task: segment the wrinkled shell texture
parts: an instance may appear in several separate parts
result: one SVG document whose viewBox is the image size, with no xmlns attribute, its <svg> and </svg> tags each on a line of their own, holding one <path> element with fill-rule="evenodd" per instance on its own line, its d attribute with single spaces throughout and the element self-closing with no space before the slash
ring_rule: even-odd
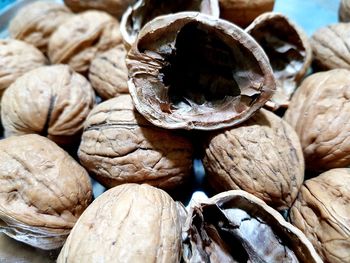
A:
<svg viewBox="0 0 350 263">
<path fill-rule="evenodd" d="M 313 244 L 315 248 L 321 256 L 325 262 L 331 262 L 338 263 L 350 261 L 350 173 L 350 169 L 344 168 L 339 168 L 330 170 L 312 179 L 305 181 L 300 191 L 298 198 L 292 208 L 290 215 L 291 223 L 301 229 Z"/>
<path fill-rule="evenodd" d="M 302 84 L 297 90 L 291 101 L 290 105 L 285 114 L 284 118 L 295 130 L 299 136 L 303 150 L 305 161 L 305 165 L 307 169 L 317 171 L 325 171 L 332 168 L 338 168 L 350 166 L 350 137 L 349 139 L 350 125 L 348 121 L 350 117 L 350 71 L 343 69 L 336 69 L 330 71 L 314 74 L 305 79 Z"/>
<path fill-rule="evenodd" d="M 315 32 L 312 37 L 310 41 L 312 46 L 315 64 L 320 68 L 326 70 L 330 69 L 343 68 L 350 69 L 350 53 L 349 49 L 350 43 L 350 37 L 349 33 L 350 29 L 350 24 L 346 23 L 339 23 L 337 24 L 331 25 L 320 29 Z"/>
<path fill-rule="evenodd" d="M 47 62 L 45 57 L 38 49 L 31 45 L 24 42 L 10 39 L 0 39 L 0 94 L 2 94 L 15 80 L 26 72 L 41 66 L 44 66 Z"/>
<path fill-rule="evenodd" d="M 266 12 L 272 11 L 274 4 L 275 0 L 253 0 L 255 1 L 247 0 L 219 0 L 220 10 L 220 17 L 227 20 L 232 22 L 242 27 L 246 27 L 257 17 L 262 14 Z"/>
<path fill-rule="evenodd" d="M 88 81 L 82 76 L 76 73 L 66 65 L 54 65 L 39 68 L 31 71 L 16 80 L 4 93 L 1 104 L 1 115 L 6 137 L 14 135 L 18 135 L 32 133 L 37 133 L 45 136 L 59 143 L 65 143 L 73 141 L 83 129 L 83 123 L 94 104 L 95 98 L 93 90 Z"/>
<path fill-rule="evenodd" d="M 192 172 L 192 144 L 187 138 L 167 130 L 159 129 L 148 122 L 139 114 L 135 110 L 129 95 L 120 95 L 119 97 L 103 102 L 94 108 L 86 121 L 81 143 L 79 149 L 78 154 L 81 162 L 84 167 L 95 175 L 96 179 L 106 186 L 111 187 L 120 184 L 129 182 L 146 183 L 163 188 L 172 188 L 182 183 Z"/>
<path fill-rule="evenodd" d="M 247 119 L 269 99 L 275 89 L 275 80 L 267 57 L 259 45 L 245 32 L 229 22 L 206 15 L 193 12 L 184 12 L 176 14 L 158 17 L 144 27 L 141 31 L 137 40 L 127 55 L 127 64 L 129 71 L 129 77 L 128 86 L 137 110 L 154 125 L 170 129 L 191 129 L 212 130 L 235 125 Z"/>
<path fill-rule="evenodd" d="M 60 25 L 70 18 L 72 14 L 68 8 L 63 5 L 58 3 L 50 2 L 39 1 L 25 6 L 19 11 L 10 23 L 9 29 L 10 37 L 17 39 L 22 40 L 35 46 L 43 52 L 47 51 L 48 42 L 51 35 L 57 28 Z"/>
<path fill-rule="evenodd" d="M 92 262 L 136 262 L 155 263 L 159 262 L 175 263 L 180 262 L 181 248 L 181 223 L 177 205 L 167 193 L 161 190 L 148 185 L 126 184 L 111 189 L 104 193 L 92 203 L 79 219 L 67 240 L 58 258 L 58 263 L 83 262 L 89 263 Z"/>
<path fill-rule="evenodd" d="M 350 1 L 348 0 L 342 0 L 340 1 L 339 12 L 339 20 L 342 22 L 350 22 Z"/>
<path fill-rule="evenodd" d="M 129 93 L 127 84 L 128 78 L 128 73 L 125 61 L 126 51 L 123 44 L 118 45 L 118 46 L 98 55 L 92 62 L 89 71 L 89 79 L 93 87 L 99 96 L 105 99 L 109 99 L 117 96 L 124 93 Z"/>
<path fill-rule="evenodd" d="M 228 129 L 215 134 L 209 139 L 209 143 L 205 150 L 205 155 L 203 161 L 204 166 L 208 174 L 209 183 L 218 191 L 233 190 L 241 189 L 255 195 L 263 200 L 271 206 L 279 210 L 286 209 L 290 207 L 295 199 L 304 178 L 304 161 L 301 146 L 298 138 L 294 130 L 284 121 L 273 113 L 262 109 L 247 121 L 236 128 Z"/>
<path fill-rule="evenodd" d="M 51 62 L 57 64 L 69 64 L 75 71 L 83 73 L 87 71 L 92 60 L 99 53 L 106 51 L 120 43 L 121 43 L 121 37 L 119 29 L 119 22 L 107 13 L 99 11 L 87 11 L 71 18 L 59 27 L 53 34 L 50 39 L 48 53 Z"/>
<path fill-rule="evenodd" d="M 70 156 L 49 139 L 36 135 L 26 135 L 0 140 L 0 177 L 1 181 L 0 188 L 0 216 L 1 220 L 0 229 L 6 234 L 13 238 L 39 248 L 46 249 L 53 249 L 62 246 L 71 229 L 78 218 L 91 201 L 92 191 L 90 180 L 86 171 Z"/>
</svg>

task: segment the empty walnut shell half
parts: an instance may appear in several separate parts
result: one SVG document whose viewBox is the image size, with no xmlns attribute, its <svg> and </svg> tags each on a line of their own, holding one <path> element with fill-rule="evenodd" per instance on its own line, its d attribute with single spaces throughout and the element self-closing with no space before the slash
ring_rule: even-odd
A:
<svg viewBox="0 0 350 263">
<path fill-rule="evenodd" d="M 154 126 L 143 118 L 134 108 L 130 95 L 121 95 L 116 98 L 108 100 L 96 106 L 92 111 L 85 123 L 85 127 L 78 153 L 81 162 L 84 167 L 94 175 L 96 179 L 109 188 L 124 183 L 146 183 L 163 188 L 173 188 L 183 183 L 192 174 L 192 157 L 193 147 L 189 139 L 179 134 L 168 131 Z"/>
<path fill-rule="evenodd" d="M 100 53 L 106 51 L 122 42 L 122 41 L 119 29 L 119 22 L 107 13 L 99 11 L 86 11 L 71 18 L 60 26 L 58 28 L 51 37 L 49 42 L 48 53 L 51 62 L 55 64 L 69 64 L 76 72 L 85 73 L 88 69 L 93 58 Z"/>
<path fill-rule="evenodd" d="M 265 13 L 254 20 L 252 24 L 246 29 L 262 47 L 269 58 L 277 83 L 276 91 L 271 100 L 274 105 L 275 110 L 280 106 L 287 107 L 294 91 L 301 81 L 311 64 L 312 58 L 312 49 L 306 34 L 300 27 L 291 21 L 284 15 L 277 13 Z"/>
<path fill-rule="evenodd" d="M 173 129 L 177 128 L 190 129 L 212 130 L 235 125 L 247 119 L 270 99 L 275 88 L 275 81 L 269 61 L 261 47 L 245 32 L 229 22 L 206 15 L 193 12 L 185 12 L 176 14 L 159 17 L 150 22 L 141 30 L 137 41 L 132 47 L 127 56 L 127 64 L 129 71 L 129 77 L 128 86 L 137 110 L 147 119 L 155 125 L 165 128 Z"/>
<path fill-rule="evenodd" d="M 129 7 L 125 13 L 122 18 L 120 27 L 122 36 L 125 44 L 128 48 L 134 43 L 140 31 L 145 24 L 158 16 L 186 11 L 196 11 L 216 17 L 219 17 L 219 11 L 218 0 L 176 0 L 178 1 L 166 0 L 161 1 L 155 0 L 137 0 L 134 5 Z"/>
<path fill-rule="evenodd" d="M 350 22 L 350 1 L 348 0 L 342 0 L 340 1 L 339 12 L 339 20 L 342 22 Z"/>
<path fill-rule="evenodd" d="M 231 262 L 245 263 L 248 262 L 302 262 L 306 263 L 315 262 L 322 262 L 311 244 L 302 232 L 284 220 L 282 216 L 276 211 L 254 196 L 243 191 L 237 190 L 232 190 L 215 196 L 193 207 L 188 215 L 183 234 L 184 242 L 184 260 L 189 263 L 202 262 L 208 263 Z"/>
<path fill-rule="evenodd" d="M 35 247 L 48 250 L 61 247 L 79 216 L 90 203 L 92 196 L 92 188 L 88 174 L 72 157 L 47 138 L 32 134 L 9 138 L 0 140 L 0 177 L 1 181 L 0 190 L 0 231 L 15 239 Z"/>
<path fill-rule="evenodd" d="M 209 183 L 213 188 L 219 192 L 227 190 L 244 190 L 260 198 L 268 204 L 278 210 L 289 209 L 296 197 L 304 179 L 304 160 L 302 151 L 298 136 L 289 124 L 276 115 L 266 110 L 262 109 L 241 125 L 237 127 L 213 133 L 208 138 L 208 144 L 206 148 L 203 163 L 206 169 Z"/>
<path fill-rule="evenodd" d="M 330 170 L 314 178 L 307 180 L 301 188 L 298 198 L 291 209 L 290 218 L 291 223 L 303 231 L 308 238 L 313 244 L 319 255 L 323 258 L 324 262 L 331 262 L 335 263 L 350 262 L 350 193 L 350 169 L 346 168 L 339 168 Z"/>
<path fill-rule="evenodd" d="M 181 236 L 182 216 L 181 207 L 165 192 L 157 188 L 148 185 L 126 184 L 111 189 L 99 196 L 88 208 L 79 219 L 68 238 L 58 258 L 57 263 L 89 262 L 134 262 L 157 263 L 163 262 L 172 263 L 176 263 L 180 262 L 181 254 Z"/>
<path fill-rule="evenodd" d="M 306 168 L 315 171 L 325 171 L 332 168 L 338 168 L 350 166 L 350 142 L 348 138 L 350 131 L 350 124 L 348 120 L 350 117 L 350 71 L 345 69 L 336 69 L 330 71 L 314 74 L 305 79 L 302 84 L 297 90 L 291 101 L 290 105 L 285 114 L 284 118 L 296 131 L 299 136 L 303 150 Z"/>
<path fill-rule="evenodd" d="M 84 122 L 88 114 L 94 105 L 95 99 L 94 92 L 88 81 L 81 75 L 74 72 L 68 65 L 55 65 L 51 66 L 46 66 L 35 69 L 25 74 L 19 78 L 7 89 L 3 95 L 1 103 L 1 116 L 5 132 L 5 137 L 24 134 L 35 133 L 45 136 L 54 141 L 60 144 L 66 144 L 75 141 L 82 131 Z"/>
<path fill-rule="evenodd" d="M 72 13 L 68 8 L 61 4 L 53 2 L 43 1 L 39 1 L 24 6 L 16 15 L 10 23 L 9 30 L 10 36 L 17 39 L 22 40 L 31 44 L 35 46 L 43 52 L 46 52 L 49 40 L 52 34 L 57 28 L 57 27 L 63 23 L 68 19 L 72 17 Z"/>
</svg>

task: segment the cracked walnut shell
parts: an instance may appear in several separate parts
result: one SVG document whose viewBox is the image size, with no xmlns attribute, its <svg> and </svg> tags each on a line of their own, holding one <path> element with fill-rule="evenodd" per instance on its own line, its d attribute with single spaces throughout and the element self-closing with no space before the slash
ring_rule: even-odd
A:
<svg viewBox="0 0 350 263">
<path fill-rule="evenodd" d="M 64 263 L 82 262 L 86 263 L 99 262 L 130 262 L 159 263 L 163 262 L 170 263 L 176 263 L 180 262 L 181 254 L 181 244 L 182 208 L 165 192 L 157 188 L 147 185 L 129 184 L 125 184 L 111 189 L 99 196 L 88 208 L 79 219 L 68 238 L 58 258 L 57 263 Z"/>
<path fill-rule="evenodd" d="M 339 20 L 342 22 L 350 22 L 350 1 L 348 0 L 342 0 L 340 1 L 339 12 Z"/>
<path fill-rule="evenodd" d="M 92 196 L 92 187 L 87 173 L 73 158 L 51 141 L 42 136 L 31 134 L 0 140 L 0 177 L 1 181 L 0 188 L 0 231 L 15 239 L 35 247 L 48 250 L 61 247 L 79 216 L 90 203 Z"/>
<path fill-rule="evenodd" d="M 289 209 L 296 197 L 304 179 L 304 161 L 301 146 L 297 135 L 290 125 L 274 114 L 266 110 L 262 109 L 241 125 L 237 127 L 217 132 L 209 136 L 209 141 L 205 151 L 203 163 L 207 173 L 209 183 L 216 190 L 220 192 L 227 190 L 244 190 L 260 198 L 268 204 L 278 210 Z"/>
<path fill-rule="evenodd" d="M 86 121 L 78 154 L 80 161 L 85 168 L 93 174 L 97 180 L 107 187 L 111 187 L 125 183 L 146 183 L 163 188 L 173 188 L 184 182 L 192 173 L 192 145 L 189 139 L 179 134 L 164 130 L 154 126 L 145 120 L 134 108 L 130 95 L 121 95 L 116 98 L 108 100 L 96 106 L 91 112 Z"/>
<path fill-rule="evenodd" d="M 307 180 L 301 188 L 297 199 L 291 210 L 290 217 L 291 223 L 303 231 L 325 262 L 339 263 L 346 262 L 350 262 L 350 200 L 349 196 L 350 192 L 350 169 L 346 168 L 339 168 L 330 170 L 314 178 Z"/>
</svg>

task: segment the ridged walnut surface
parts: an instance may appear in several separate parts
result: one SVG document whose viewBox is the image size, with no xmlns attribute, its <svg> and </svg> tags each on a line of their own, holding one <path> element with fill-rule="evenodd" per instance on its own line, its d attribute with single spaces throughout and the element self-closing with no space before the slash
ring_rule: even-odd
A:
<svg viewBox="0 0 350 263">
<path fill-rule="evenodd" d="M 262 199 L 269 205 L 279 210 L 288 209 L 292 204 L 296 197 L 304 178 L 304 161 L 301 146 L 297 135 L 290 125 L 274 114 L 266 110 L 262 109 L 247 121 L 236 128 L 220 131 L 212 135 L 206 148 L 203 162 L 208 174 L 209 183 L 219 192 L 227 190 L 244 190 Z"/>
<path fill-rule="evenodd" d="M 19 77 L 25 73 L 29 71 L 38 67 L 44 66 L 47 62 L 45 57 L 38 49 L 31 45 L 21 41 L 9 39 L 1 39 L 0 42 L 0 95 Z"/>
<path fill-rule="evenodd" d="M 350 1 L 348 0 L 342 0 L 340 1 L 339 12 L 339 20 L 342 22 L 350 22 Z"/>
<path fill-rule="evenodd" d="M 73 229 L 58 258 L 58 263 L 70 263 L 76 262 L 95 263 L 130 262 L 159 263 L 163 262 L 172 263 L 176 263 L 180 262 L 181 250 L 181 221 L 178 206 L 166 192 L 148 185 L 126 184 L 111 189 L 103 194 L 95 200 L 83 214 Z"/>
<path fill-rule="evenodd" d="M 336 263 L 350 262 L 350 173 L 350 169 L 346 168 L 339 168 L 330 170 L 312 179 L 305 181 L 300 191 L 298 198 L 292 208 L 290 215 L 291 223 L 303 231 L 325 262 Z"/>
<path fill-rule="evenodd" d="M 305 165 L 307 169 L 317 171 L 325 171 L 332 168 L 338 168 L 350 166 L 350 142 L 349 138 L 350 126 L 348 120 L 350 117 L 350 71 L 345 69 L 336 69 L 330 71 L 314 74 L 305 79 L 302 84 L 297 90 L 291 101 L 289 108 L 286 112 L 284 118 L 296 131 L 300 139 L 305 159 Z"/>
<path fill-rule="evenodd" d="M 58 26 L 65 22 L 68 19 L 72 17 L 72 13 L 68 8 L 61 4 L 53 2 L 45 1 L 39 1 L 24 6 L 16 15 L 10 23 L 9 30 L 10 36 L 13 38 L 25 41 L 35 46 L 43 52 L 46 52 L 50 36 L 56 30 Z"/>
<path fill-rule="evenodd" d="M 84 121 L 94 104 L 95 96 L 92 88 L 87 80 L 79 74 L 74 72 L 68 65 L 54 65 L 39 68 L 31 71 L 16 80 L 5 92 L 2 99 L 1 109 L 2 121 L 4 128 L 6 137 L 14 135 L 33 133 L 44 135 L 58 143 L 64 144 L 74 141 L 82 130 Z"/>
<path fill-rule="evenodd" d="M 135 110 L 129 95 L 120 95 L 119 97 L 105 101 L 94 108 L 87 119 L 78 153 L 81 162 L 84 167 L 95 175 L 96 179 L 106 186 L 111 187 L 119 184 L 136 182 L 139 183 L 146 183 L 163 188 L 173 188 L 184 182 L 192 172 L 192 144 L 188 139 L 176 133 L 161 129 L 152 125 L 148 122 L 139 114 Z"/>
<path fill-rule="evenodd" d="M 125 61 L 126 55 L 126 51 L 123 44 L 121 44 L 105 52 L 98 55 L 92 62 L 89 71 L 89 79 L 93 87 L 98 94 L 100 96 L 104 99 L 109 99 L 117 96 L 124 93 L 129 93 L 127 84 L 128 78 L 128 72 Z"/>
<path fill-rule="evenodd" d="M 97 11 L 86 11 L 73 17 L 68 20 L 57 29 L 50 38 L 48 52 L 49 57 L 52 63 L 57 64 L 68 64 L 77 72 L 85 73 L 88 69 L 92 60 L 94 59 L 96 55 L 109 49 L 122 42 L 119 30 L 119 24 L 117 20 L 105 12 Z"/>
<path fill-rule="evenodd" d="M 9 236 L 32 246 L 44 249 L 52 249 L 61 247 L 79 216 L 90 203 L 92 196 L 92 188 L 87 172 L 68 154 L 47 138 L 36 135 L 26 135 L 0 140 L 0 220 L 0 230 Z"/>
</svg>

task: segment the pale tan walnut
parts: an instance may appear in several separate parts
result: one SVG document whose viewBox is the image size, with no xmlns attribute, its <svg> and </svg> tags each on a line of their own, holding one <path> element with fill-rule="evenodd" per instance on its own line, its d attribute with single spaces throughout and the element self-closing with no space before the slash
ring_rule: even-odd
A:
<svg viewBox="0 0 350 263">
<path fill-rule="evenodd" d="M 297 199 L 291 210 L 290 217 L 291 223 L 303 231 L 325 262 L 339 263 L 350 262 L 350 173 L 350 169 L 346 168 L 339 168 L 330 170 L 314 178 L 307 180 L 301 188 Z"/>
<path fill-rule="evenodd" d="M 342 22 L 350 22 L 350 1 L 348 0 L 342 0 L 340 1 L 339 12 L 339 20 Z"/>
<path fill-rule="evenodd" d="M 47 59 L 45 57 L 38 49 L 31 45 L 21 41 L 9 39 L 1 39 L 0 42 L 0 95 L 19 77 L 25 73 L 35 68 L 43 66 L 47 63 Z"/>
<path fill-rule="evenodd" d="M 350 71 L 345 69 L 336 69 L 330 71 L 314 74 L 305 79 L 302 84 L 297 90 L 291 101 L 290 105 L 285 114 L 284 118 L 296 131 L 299 136 L 303 150 L 306 168 L 315 171 L 325 171 L 332 168 L 338 168 L 350 166 L 350 143 L 349 139 L 350 125 L 349 121 L 350 115 Z"/>
<path fill-rule="evenodd" d="M 111 187 L 125 183 L 146 183 L 163 188 L 173 188 L 183 183 L 191 175 L 193 147 L 189 139 L 177 133 L 155 127 L 144 119 L 134 108 L 132 101 L 129 95 L 120 95 L 119 97 L 108 100 L 96 106 L 91 112 L 86 121 L 81 143 L 79 148 L 78 155 L 83 166 L 94 175 L 97 180 L 107 187 Z"/>
<path fill-rule="evenodd" d="M 38 248 L 45 249 L 53 249 L 61 247 L 78 218 L 89 204 L 92 197 L 92 188 L 88 174 L 71 156 L 60 148 L 53 142 L 42 136 L 32 134 L 4 139 L 0 141 L 0 177 L 1 181 L 0 188 L 0 230 L 10 237 Z"/>
<path fill-rule="evenodd" d="M 109 99 L 118 96 L 119 94 L 128 93 L 128 88 L 127 84 L 128 78 L 128 72 L 125 61 L 126 55 L 125 45 L 121 44 L 99 55 L 92 61 L 89 71 L 89 79 L 92 86 L 100 97 L 104 99 Z"/>
<path fill-rule="evenodd" d="M 52 34 L 57 28 L 57 27 L 63 23 L 73 15 L 69 9 L 63 5 L 58 3 L 45 1 L 39 1 L 24 6 L 16 15 L 10 23 L 9 32 L 11 37 L 17 39 L 22 40 L 35 46 L 43 52 L 46 53 L 49 39 Z"/>
<path fill-rule="evenodd" d="M 106 51 L 122 42 L 119 27 L 119 22 L 107 13 L 100 11 L 87 11 L 74 16 L 68 20 L 57 29 L 50 38 L 48 52 L 49 57 L 52 63 L 59 64 L 59 63 L 68 64 L 77 72 L 84 73 L 88 70 L 91 62 L 97 54 Z"/>
<path fill-rule="evenodd" d="M 314 58 L 314 62 L 317 67 L 324 70 L 334 69 L 339 68 L 343 68 L 350 69 L 350 53 L 349 49 L 350 41 L 350 24 L 346 23 L 338 23 L 320 29 L 315 32 L 312 37 L 310 41 L 312 46 Z"/>
<path fill-rule="evenodd" d="M 84 263 L 97 262 L 133 262 L 156 263 L 160 262 L 175 263 L 180 262 L 181 254 L 181 235 L 182 217 L 181 206 L 174 202 L 170 196 L 165 192 L 157 188 L 148 185 L 126 184 L 111 189 L 99 196 L 88 208 L 79 219 L 68 238 L 56 262 L 61 263 L 86 262 Z"/>
<path fill-rule="evenodd" d="M 64 144 L 72 142 L 79 136 L 83 128 L 83 124 L 88 114 L 94 105 L 95 99 L 94 91 L 87 80 L 81 75 L 74 72 L 68 65 L 54 65 L 37 68 L 25 74 L 16 80 L 5 92 L 2 98 L 1 107 L 1 115 L 6 137 L 23 134 L 34 133 L 43 135 L 60 144 Z"/>
<path fill-rule="evenodd" d="M 304 179 L 304 161 L 301 146 L 297 135 L 290 125 L 274 114 L 266 110 L 262 109 L 247 121 L 237 127 L 217 132 L 209 136 L 208 144 L 205 150 L 203 162 L 206 169 L 209 182 L 217 191 L 221 192 L 227 190 L 244 190 L 262 199 L 269 205 L 279 210 L 288 209 L 296 198 L 300 187 Z"/>
</svg>

